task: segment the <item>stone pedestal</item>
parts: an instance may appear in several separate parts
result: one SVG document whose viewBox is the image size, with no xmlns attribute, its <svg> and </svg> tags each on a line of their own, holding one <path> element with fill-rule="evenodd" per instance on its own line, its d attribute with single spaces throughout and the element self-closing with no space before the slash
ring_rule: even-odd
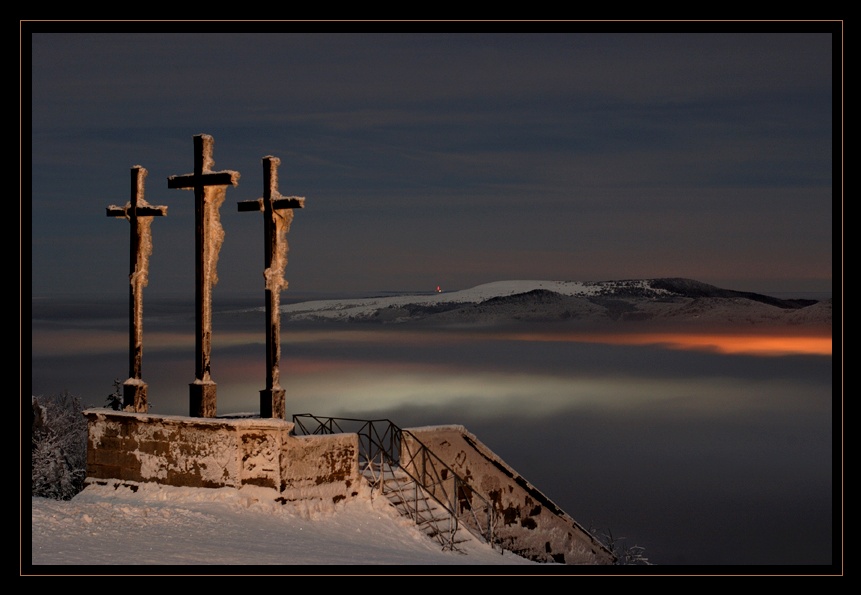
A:
<svg viewBox="0 0 861 595">
<path fill-rule="evenodd" d="M 147 392 L 147 384 L 139 380 L 129 378 L 123 385 L 123 405 L 124 409 L 131 406 L 136 413 L 145 413 L 148 411 Z"/>
<path fill-rule="evenodd" d="M 194 382 L 190 384 L 190 416 L 197 417 L 214 418 L 217 414 L 217 386 L 215 382 Z"/>
<path fill-rule="evenodd" d="M 272 389 L 265 389 L 260 391 L 260 414 L 261 418 L 270 418 L 285 419 L 286 412 L 285 399 L 286 391 L 281 388 L 274 388 Z"/>
</svg>

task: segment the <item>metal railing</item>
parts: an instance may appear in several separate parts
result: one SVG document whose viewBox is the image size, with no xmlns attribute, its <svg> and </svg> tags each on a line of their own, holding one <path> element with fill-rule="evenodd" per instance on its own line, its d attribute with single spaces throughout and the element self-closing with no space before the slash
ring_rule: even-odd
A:
<svg viewBox="0 0 861 595">
<path fill-rule="evenodd" d="M 454 536 L 460 524 L 495 548 L 494 532 L 495 520 L 492 505 L 408 430 L 403 430 L 387 419 L 367 420 L 348 418 L 319 417 L 311 414 L 293 415 L 294 433 L 305 435 L 344 433 L 356 433 L 359 438 L 359 471 L 367 477 L 372 487 L 387 495 L 396 492 L 416 523 L 436 523 L 436 519 L 429 518 L 426 511 L 420 510 L 418 488 L 448 512 L 449 527 L 435 526 L 436 534 L 445 549 L 455 549 Z M 413 494 L 407 494 L 403 484 L 387 481 L 395 476 L 396 472 L 405 474 L 414 485 Z"/>
</svg>

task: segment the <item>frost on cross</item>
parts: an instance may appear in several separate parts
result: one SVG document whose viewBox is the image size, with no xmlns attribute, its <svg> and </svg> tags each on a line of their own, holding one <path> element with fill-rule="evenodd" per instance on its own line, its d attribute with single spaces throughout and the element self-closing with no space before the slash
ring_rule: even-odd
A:
<svg viewBox="0 0 861 595">
<path fill-rule="evenodd" d="M 211 136 L 203 134 L 194 137 L 194 172 L 189 174 L 168 177 L 168 188 L 193 190 L 195 197 L 195 246 L 196 348 L 195 380 L 190 385 L 190 415 L 200 417 L 215 417 L 217 412 L 216 395 L 216 383 L 212 381 L 210 361 L 211 347 L 212 288 L 217 282 L 216 267 L 219 253 L 225 234 L 220 222 L 219 209 L 225 198 L 227 186 L 237 186 L 240 173 L 233 171 L 212 172 L 214 161 L 212 156 L 214 141 Z"/>
<path fill-rule="evenodd" d="M 107 207 L 106 214 L 110 217 L 127 219 L 130 223 L 130 324 L 129 355 L 129 377 L 124 384 L 123 393 L 123 406 L 140 413 L 146 413 L 148 409 L 147 396 L 147 385 L 142 379 L 142 368 L 143 288 L 148 285 L 149 258 L 152 253 L 151 223 L 154 216 L 166 216 L 167 206 L 152 206 L 144 199 L 144 186 L 147 170 L 139 165 L 131 167 L 131 199 L 124 207 L 113 205 Z"/>
<path fill-rule="evenodd" d="M 254 200 L 242 201 L 238 203 L 238 211 L 264 212 L 264 237 L 265 259 L 263 272 L 266 298 L 266 350 L 267 368 L 266 388 L 260 391 L 260 416 L 284 419 L 286 412 L 284 400 L 285 392 L 280 385 L 280 291 L 287 288 L 287 281 L 283 278 L 287 262 L 288 245 L 286 237 L 293 219 L 293 209 L 304 207 L 304 197 L 282 197 L 278 189 L 278 176 L 277 169 L 280 164 L 280 159 L 266 155 L 263 159 L 264 189 L 264 197 Z"/>
</svg>

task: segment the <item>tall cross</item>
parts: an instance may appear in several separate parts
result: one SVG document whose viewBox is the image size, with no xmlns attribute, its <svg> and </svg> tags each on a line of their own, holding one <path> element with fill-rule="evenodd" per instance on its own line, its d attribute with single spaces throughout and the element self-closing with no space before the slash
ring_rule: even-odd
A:
<svg viewBox="0 0 861 595">
<path fill-rule="evenodd" d="M 218 256 L 224 237 L 224 231 L 220 223 L 219 209 L 225 198 L 227 186 L 237 186 L 240 173 L 233 171 L 211 172 L 214 162 L 212 155 L 214 140 L 208 134 L 194 135 L 194 171 L 190 174 L 168 177 L 168 189 L 193 189 L 195 197 L 196 257 L 195 263 L 196 335 L 196 351 L 195 380 L 190 385 L 190 415 L 198 417 L 215 417 L 217 408 L 216 399 L 216 384 L 211 378 L 210 362 L 211 348 L 212 287 L 217 283 L 216 267 Z"/>
<path fill-rule="evenodd" d="M 144 413 L 148 411 L 147 394 L 147 385 L 142 379 L 142 353 L 143 289 L 148 283 L 148 271 L 149 257 L 152 252 L 151 225 L 153 216 L 166 216 L 167 206 L 153 206 L 148 204 L 144 197 L 144 188 L 147 169 L 135 164 L 131 169 L 131 188 L 130 201 L 123 208 L 112 204 L 106 208 L 107 217 L 126 218 L 131 223 L 130 242 L 130 270 L 129 315 L 130 319 L 129 346 L 129 377 L 123 384 L 123 407 L 132 406 L 135 412 Z"/>
<path fill-rule="evenodd" d="M 278 188 L 278 176 L 277 169 L 281 161 L 272 155 L 262 158 L 264 179 L 264 194 L 262 198 L 238 202 L 239 212 L 251 211 L 264 212 L 264 271 L 266 307 L 266 388 L 260 391 L 260 414 L 262 418 L 285 418 L 285 391 L 280 385 L 280 291 L 289 285 L 283 276 L 287 261 L 288 245 L 286 239 L 293 217 L 293 209 L 303 208 L 305 199 L 301 197 L 285 197 L 280 195 Z"/>
</svg>

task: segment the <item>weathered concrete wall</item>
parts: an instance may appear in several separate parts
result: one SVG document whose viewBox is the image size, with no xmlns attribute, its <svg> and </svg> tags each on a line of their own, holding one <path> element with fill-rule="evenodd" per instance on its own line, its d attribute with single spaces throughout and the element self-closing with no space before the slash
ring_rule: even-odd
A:
<svg viewBox="0 0 861 595">
<path fill-rule="evenodd" d="M 533 560 L 569 564 L 612 564 L 615 557 L 586 530 L 510 467 L 461 425 L 450 425 L 405 429 L 404 441 L 411 439 L 407 433 L 412 434 L 450 467 L 484 498 L 492 503 L 497 521 L 494 534 L 500 544 L 506 549 Z"/>
<path fill-rule="evenodd" d="M 288 435 L 284 442 L 284 455 L 281 460 L 281 485 L 280 490 L 284 499 L 289 501 L 306 500 L 313 498 L 330 499 L 335 503 L 357 495 L 359 482 L 363 481 L 360 475 L 358 465 L 358 435 L 350 433 L 342 434 L 302 436 Z"/>
<path fill-rule="evenodd" d="M 159 416 L 101 409 L 89 409 L 83 412 L 88 421 L 87 481 L 116 480 L 135 482 L 152 482 L 175 486 L 208 488 L 258 486 L 276 489 L 284 500 L 330 499 L 335 502 L 355 497 L 360 479 L 358 468 L 358 435 L 346 434 L 296 437 L 292 433 L 294 423 L 278 419 L 230 419 Z"/>
</svg>

